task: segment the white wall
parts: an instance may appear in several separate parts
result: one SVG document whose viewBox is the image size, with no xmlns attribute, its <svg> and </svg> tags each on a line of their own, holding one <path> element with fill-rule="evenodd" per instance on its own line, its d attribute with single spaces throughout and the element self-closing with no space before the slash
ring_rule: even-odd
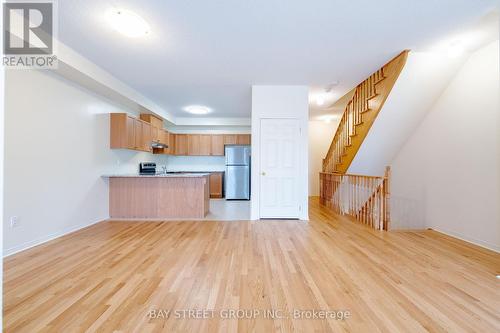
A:
<svg viewBox="0 0 500 333">
<path fill-rule="evenodd" d="M 392 214 L 393 226 L 398 227 L 408 227 L 408 223 L 419 223 L 405 218 L 420 213 L 421 222 L 427 227 L 500 251 L 500 214 L 499 210 L 500 196 L 500 124 L 499 46 L 497 41 L 473 53 L 431 108 L 419 126 L 396 156 L 392 164 L 392 197 L 405 202 L 409 211 Z M 392 201 L 392 207 L 398 206 L 398 202 Z"/>
<path fill-rule="evenodd" d="M 260 215 L 259 203 L 260 199 L 260 120 L 266 118 L 299 119 L 301 130 L 300 144 L 297 148 L 299 152 L 300 162 L 299 168 L 300 176 L 298 180 L 300 189 L 299 197 L 299 201 L 302 208 L 300 219 L 308 220 L 308 109 L 308 86 L 252 86 L 252 161 L 251 165 L 252 169 L 251 174 L 252 181 L 251 198 L 251 219 L 259 219 Z"/>
<path fill-rule="evenodd" d="M 322 170 L 322 159 L 325 157 L 330 145 L 339 123 L 340 119 L 329 122 L 314 120 L 308 123 L 309 127 L 308 131 L 309 135 L 309 196 L 319 196 L 319 174 Z"/>
<path fill-rule="evenodd" d="M 169 156 L 166 164 L 168 171 L 225 171 L 225 156 Z"/>
<path fill-rule="evenodd" d="M 12 253 L 76 229 L 108 218 L 108 190 L 107 181 L 100 175 L 119 172 L 136 172 L 139 161 L 155 161 L 160 164 L 166 164 L 166 156 L 161 156 L 124 150 L 109 150 L 109 113 L 128 111 L 48 71 L 20 70 L 10 70 L 6 72 L 5 169 L 4 246 L 5 254 Z M 21 219 L 18 227 L 10 228 L 9 220 L 10 216 L 17 216 Z"/>
</svg>

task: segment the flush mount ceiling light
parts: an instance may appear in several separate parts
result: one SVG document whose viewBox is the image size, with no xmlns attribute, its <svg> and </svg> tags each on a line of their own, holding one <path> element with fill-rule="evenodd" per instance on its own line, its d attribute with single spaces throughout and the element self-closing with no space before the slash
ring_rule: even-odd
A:
<svg viewBox="0 0 500 333">
<path fill-rule="evenodd" d="M 209 108 L 205 106 L 197 105 L 192 105 L 184 108 L 184 112 L 185 111 L 192 114 L 198 115 L 202 115 L 210 113 L 212 110 Z"/>
<path fill-rule="evenodd" d="M 113 10 L 108 13 L 108 20 L 112 28 L 117 31 L 128 37 L 135 38 L 147 35 L 150 30 L 148 23 L 138 15 L 130 11 L 124 10 Z"/>
</svg>

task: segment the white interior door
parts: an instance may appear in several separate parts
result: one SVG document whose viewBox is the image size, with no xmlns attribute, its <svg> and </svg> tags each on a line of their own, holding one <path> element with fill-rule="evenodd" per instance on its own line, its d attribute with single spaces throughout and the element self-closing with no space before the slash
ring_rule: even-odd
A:
<svg viewBox="0 0 500 333">
<path fill-rule="evenodd" d="M 261 128 L 260 149 L 261 153 L 260 166 L 260 218 L 299 218 L 299 154 L 300 132 L 299 121 L 296 119 L 261 119 Z"/>
</svg>

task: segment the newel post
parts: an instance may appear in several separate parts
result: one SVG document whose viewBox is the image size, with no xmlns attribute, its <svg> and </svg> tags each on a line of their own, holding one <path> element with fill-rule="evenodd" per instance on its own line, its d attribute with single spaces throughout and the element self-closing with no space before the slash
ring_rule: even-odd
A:
<svg viewBox="0 0 500 333">
<path fill-rule="evenodd" d="M 384 179 L 383 189 L 384 189 L 384 222 L 383 229 L 387 231 L 388 229 L 389 231 L 390 223 L 390 186 L 391 170 L 390 166 L 386 166 L 385 170 Z"/>
</svg>

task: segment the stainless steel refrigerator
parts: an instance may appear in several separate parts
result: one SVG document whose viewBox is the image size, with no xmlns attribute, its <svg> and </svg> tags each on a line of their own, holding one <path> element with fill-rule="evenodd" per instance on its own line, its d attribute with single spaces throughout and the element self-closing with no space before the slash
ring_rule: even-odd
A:
<svg viewBox="0 0 500 333">
<path fill-rule="evenodd" d="M 225 197 L 229 200 L 250 200 L 250 171 L 251 149 L 249 145 L 226 145 L 225 148 L 226 166 L 225 179 Z"/>
</svg>

